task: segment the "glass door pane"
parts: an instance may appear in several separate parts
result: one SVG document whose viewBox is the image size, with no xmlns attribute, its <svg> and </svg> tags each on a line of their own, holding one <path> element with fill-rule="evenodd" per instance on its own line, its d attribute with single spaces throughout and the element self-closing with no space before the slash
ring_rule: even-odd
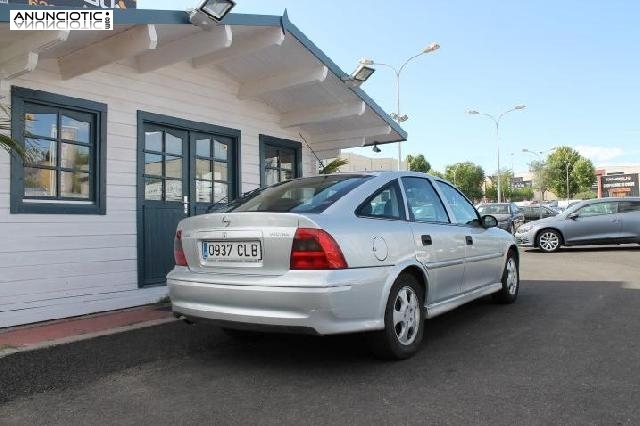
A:
<svg viewBox="0 0 640 426">
<path fill-rule="evenodd" d="M 183 203 L 183 197 L 189 193 L 185 187 L 185 162 L 187 158 L 184 154 L 187 137 L 187 131 L 150 124 L 145 124 L 144 157 L 144 164 L 145 200 Z"/>
</svg>

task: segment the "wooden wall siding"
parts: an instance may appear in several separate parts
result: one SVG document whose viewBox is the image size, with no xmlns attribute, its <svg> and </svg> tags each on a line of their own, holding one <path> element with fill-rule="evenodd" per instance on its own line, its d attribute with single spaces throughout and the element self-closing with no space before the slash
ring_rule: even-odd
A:
<svg viewBox="0 0 640 426">
<path fill-rule="evenodd" d="M 117 63 L 68 81 L 61 81 L 54 62 L 44 60 L 39 69 L 12 82 L 13 85 L 106 103 L 108 107 L 107 178 L 107 215 L 86 215 L 9 214 L 9 156 L 0 151 L 0 311 L 0 327 L 127 307 L 154 302 L 166 293 L 166 287 L 139 289 L 137 279 L 136 216 L 136 111 L 140 110 L 233 128 L 241 130 L 242 191 L 248 191 L 260 185 L 259 134 L 298 140 L 297 132 L 279 128 L 279 115 L 266 105 L 253 101 L 241 101 L 236 98 L 238 85 L 223 74 L 207 69 L 196 70 L 186 63 L 181 63 L 146 74 L 137 74 L 129 62 Z M 315 159 L 303 144 L 303 171 L 305 175 L 315 173 Z M 10 91 L 0 92 L 0 102 L 10 104 Z"/>
</svg>

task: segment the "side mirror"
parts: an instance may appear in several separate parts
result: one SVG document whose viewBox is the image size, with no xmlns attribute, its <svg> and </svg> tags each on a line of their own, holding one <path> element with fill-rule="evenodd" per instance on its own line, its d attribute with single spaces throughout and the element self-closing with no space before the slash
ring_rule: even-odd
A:
<svg viewBox="0 0 640 426">
<path fill-rule="evenodd" d="M 568 215 L 569 220 L 570 219 L 575 220 L 579 217 L 579 214 L 575 212 Z"/>
<path fill-rule="evenodd" d="M 483 227 L 489 229 L 487 228 L 497 227 L 498 225 L 498 221 L 495 216 L 489 215 L 485 215 L 481 217 Z"/>
</svg>

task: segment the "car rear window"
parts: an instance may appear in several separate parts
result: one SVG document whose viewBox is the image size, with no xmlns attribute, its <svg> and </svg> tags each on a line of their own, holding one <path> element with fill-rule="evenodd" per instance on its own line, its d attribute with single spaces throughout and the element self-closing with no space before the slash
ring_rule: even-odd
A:
<svg viewBox="0 0 640 426">
<path fill-rule="evenodd" d="M 267 188 L 254 197 L 234 203 L 228 211 L 239 212 L 285 212 L 308 213 L 321 213 L 338 200 L 366 181 L 372 178 L 372 176 L 362 175 L 326 175 L 292 180 L 272 187 Z"/>
<path fill-rule="evenodd" d="M 509 212 L 508 205 L 504 204 L 497 204 L 495 205 L 488 205 L 480 206 L 477 210 L 482 214 L 509 214 Z"/>
</svg>

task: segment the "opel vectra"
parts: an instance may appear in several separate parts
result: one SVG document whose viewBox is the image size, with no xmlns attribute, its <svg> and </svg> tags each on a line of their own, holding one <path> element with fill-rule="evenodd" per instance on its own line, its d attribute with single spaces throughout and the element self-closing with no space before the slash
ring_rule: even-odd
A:
<svg viewBox="0 0 640 426">
<path fill-rule="evenodd" d="M 296 179 L 253 192 L 233 202 L 222 211 L 184 219 L 177 228 L 174 250 L 176 266 L 168 275 L 168 284 L 174 312 L 188 321 L 210 320 L 226 329 L 271 330 L 325 335 L 343 333 L 367 332 L 374 353 L 380 357 L 402 359 L 414 355 L 423 339 L 424 320 L 491 293 L 498 302 L 511 303 L 516 300 L 519 286 L 519 256 L 513 236 L 498 227 L 494 216 L 480 216 L 469 200 L 449 182 L 424 174 L 411 172 L 378 172 L 337 174 Z"/>
</svg>

